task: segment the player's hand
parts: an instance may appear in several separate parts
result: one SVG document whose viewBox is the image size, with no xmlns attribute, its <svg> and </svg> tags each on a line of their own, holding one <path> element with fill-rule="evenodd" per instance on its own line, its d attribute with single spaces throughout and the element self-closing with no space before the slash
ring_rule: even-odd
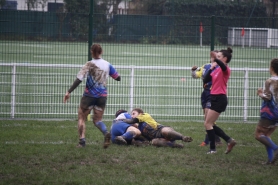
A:
<svg viewBox="0 0 278 185">
<path fill-rule="evenodd" d="M 212 51 L 210 53 L 210 58 L 214 60 L 215 58 L 216 60 L 216 52 Z"/>
<path fill-rule="evenodd" d="M 63 100 L 65 104 L 70 97 L 70 93 L 68 91 L 64 96 L 64 99 Z"/>
<path fill-rule="evenodd" d="M 211 65 L 211 68 L 209 69 L 213 70 L 218 64 L 215 62 L 214 61 Z"/>
<path fill-rule="evenodd" d="M 262 88 L 258 88 L 257 93 L 258 96 L 263 93 L 263 89 Z"/>
<path fill-rule="evenodd" d="M 198 68 L 197 66 L 193 66 L 191 70 L 194 71 Z"/>
</svg>

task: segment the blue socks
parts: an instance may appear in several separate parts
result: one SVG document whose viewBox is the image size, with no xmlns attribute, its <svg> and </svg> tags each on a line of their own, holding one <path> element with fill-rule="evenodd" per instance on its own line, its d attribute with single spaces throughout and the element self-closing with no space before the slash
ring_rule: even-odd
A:
<svg viewBox="0 0 278 185">
<path fill-rule="evenodd" d="M 265 146 L 269 147 L 273 150 L 274 150 L 278 149 L 278 146 L 268 137 L 264 135 L 261 135 L 259 139 L 259 141 L 265 145 Z"/>
<path fill-rule="evenodd" d="M 131 131 L 125 133 L 121 136 L 125 139 L 128 140 L 132 140 L 134 137 L 135 133 Z"/>
<path fill-rule="evenodd" d="M 267 146 L 266 147 L 266 148 L 268 156 L 268 160 L 271 161 L 273 160 L 273 151 L 275 151 L 271 148 Z"/>
<path fill-rule="evenodd" d="M 272 161 L 274 156 L 273 152 L 278 149 L 278 146 L 268 137 L 264 135 L 261 135 L 258 140 L 263 144 L 266 146 L 267 156 L 268 154 L 268 160 L 271 161 Z"/>
<path fill-rule="evenodd" d="M 98 122 L 94 124 L 96 125 L 96 126 L 103 134 L 104 136 L 107 132 L 108 133 L 106 125 L 101 121 Z"/>
</svg>

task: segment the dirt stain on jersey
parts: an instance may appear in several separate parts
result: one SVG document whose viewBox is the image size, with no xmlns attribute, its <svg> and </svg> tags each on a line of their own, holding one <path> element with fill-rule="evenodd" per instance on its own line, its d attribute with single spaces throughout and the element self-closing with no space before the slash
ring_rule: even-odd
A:
<svg viewBox="0 0 278 185">
<path fill-rule="evenodd" d="M 102 85 L 106 86 L 106 80 L 107 72 L 102 70 L 93 63 L 89 62 L 87 64 L 87 68 L 89 75 L 91 75 L 96 82 L 100 84 L 104 84 Z"/>
</svg>

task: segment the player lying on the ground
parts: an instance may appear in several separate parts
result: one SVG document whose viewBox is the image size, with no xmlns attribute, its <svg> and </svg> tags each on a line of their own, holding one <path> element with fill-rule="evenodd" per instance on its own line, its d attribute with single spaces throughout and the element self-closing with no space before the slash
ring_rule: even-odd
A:
<svg viewBox="0 0 278 185">
<path fill-rule="evenodd" d="M 111 137 L 112 143 L 122 145 L 128 145 L 126 144 L 140 146 L 150 144 L 148 143 L 150 142 L 143 137 L 142 138 L 140 130 L 138 129 L 136 124 L 134 125 L 128 124 L 121 120 L 126 119 L 130 119 L 132 118 L 130 114 L 125 110 L 118 110 L 115 115 L 116 119 L 114 119 L 112 124 L 110 134 L 111 132 Z"/>
<path fill-rule="evenodd" d="M 142 136 L 143 136 L 150 141 L 152 145 L 160 147 L 161 146 L 167 146 L 172 147 L 183 148 L 183 144 L 179 144 L 175 143 L 176 140 L 180 140 L 184 142 L 190 142 L 194 139 L 188 136 L 183 136 L 181 133 L 177 132 L 172 128 L 171 127 L 162 125 L 158 123 L 152 118 L 150 114 L 146 113 L 144 113 L 142 109 L 138 108 L 136 108 L 132 110 L 132 119 L 124 119 L 123 121 L 127 123 L 132 124 L 139 123 L 138 127 L 141 132 Z"/>
</svg>

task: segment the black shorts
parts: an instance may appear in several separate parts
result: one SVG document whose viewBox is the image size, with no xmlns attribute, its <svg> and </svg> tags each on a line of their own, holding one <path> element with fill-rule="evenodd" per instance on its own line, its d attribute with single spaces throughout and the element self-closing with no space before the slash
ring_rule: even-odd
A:
<svg viewBox="0 0 278 185">
<path fill-rule="evenodd" d="M 212 107 L 211 106 L 211 101 L 210 90 L 208 89 L 204 89 L 204 90 L 201 95 L 201 101 L 202 107 L 203 109 L 208 108 Z"/>
<path fill-rule="evenodd" d="M 278 126 L 278 123 L 275 121 L 264 118 L 261 118 L 258 123 L 258 127 L 259 126 L 267 128 L 273 128 Z"/>
<path fill-rule="evenodd" d="M 94 98 L 92 97 L 84 96 L 81 98 L 80 107 L 80 108 L 85 109 L 93 109 L 93 108 L 97 109 L 101 111 L 105 111 L 104 110 L 106 106 L 107 97 Z"/>
<path fill-rule="evenodd" d="M 215 111 L 219 113 L 220 113 L 225 111 L 228 104 L 228 100 L 226 95 L 222 94 L 220 95 L 211 95 L 211 107 L 210 109 Z"/>
<path fill-rule="evenodd" d="M 150 125 L 145 122 L 141 122 L 140 124 L 139 122 L 139 127 L 138 127 L 141 132 L 142 135 L 150 141 L 151 140 L 155 138 L 164 138 L 161 131 L 162 131 L 162 128 L 166 127 L 162 125 L 158 125 L 156 129 L 152 128 Z"/>
</svg>

